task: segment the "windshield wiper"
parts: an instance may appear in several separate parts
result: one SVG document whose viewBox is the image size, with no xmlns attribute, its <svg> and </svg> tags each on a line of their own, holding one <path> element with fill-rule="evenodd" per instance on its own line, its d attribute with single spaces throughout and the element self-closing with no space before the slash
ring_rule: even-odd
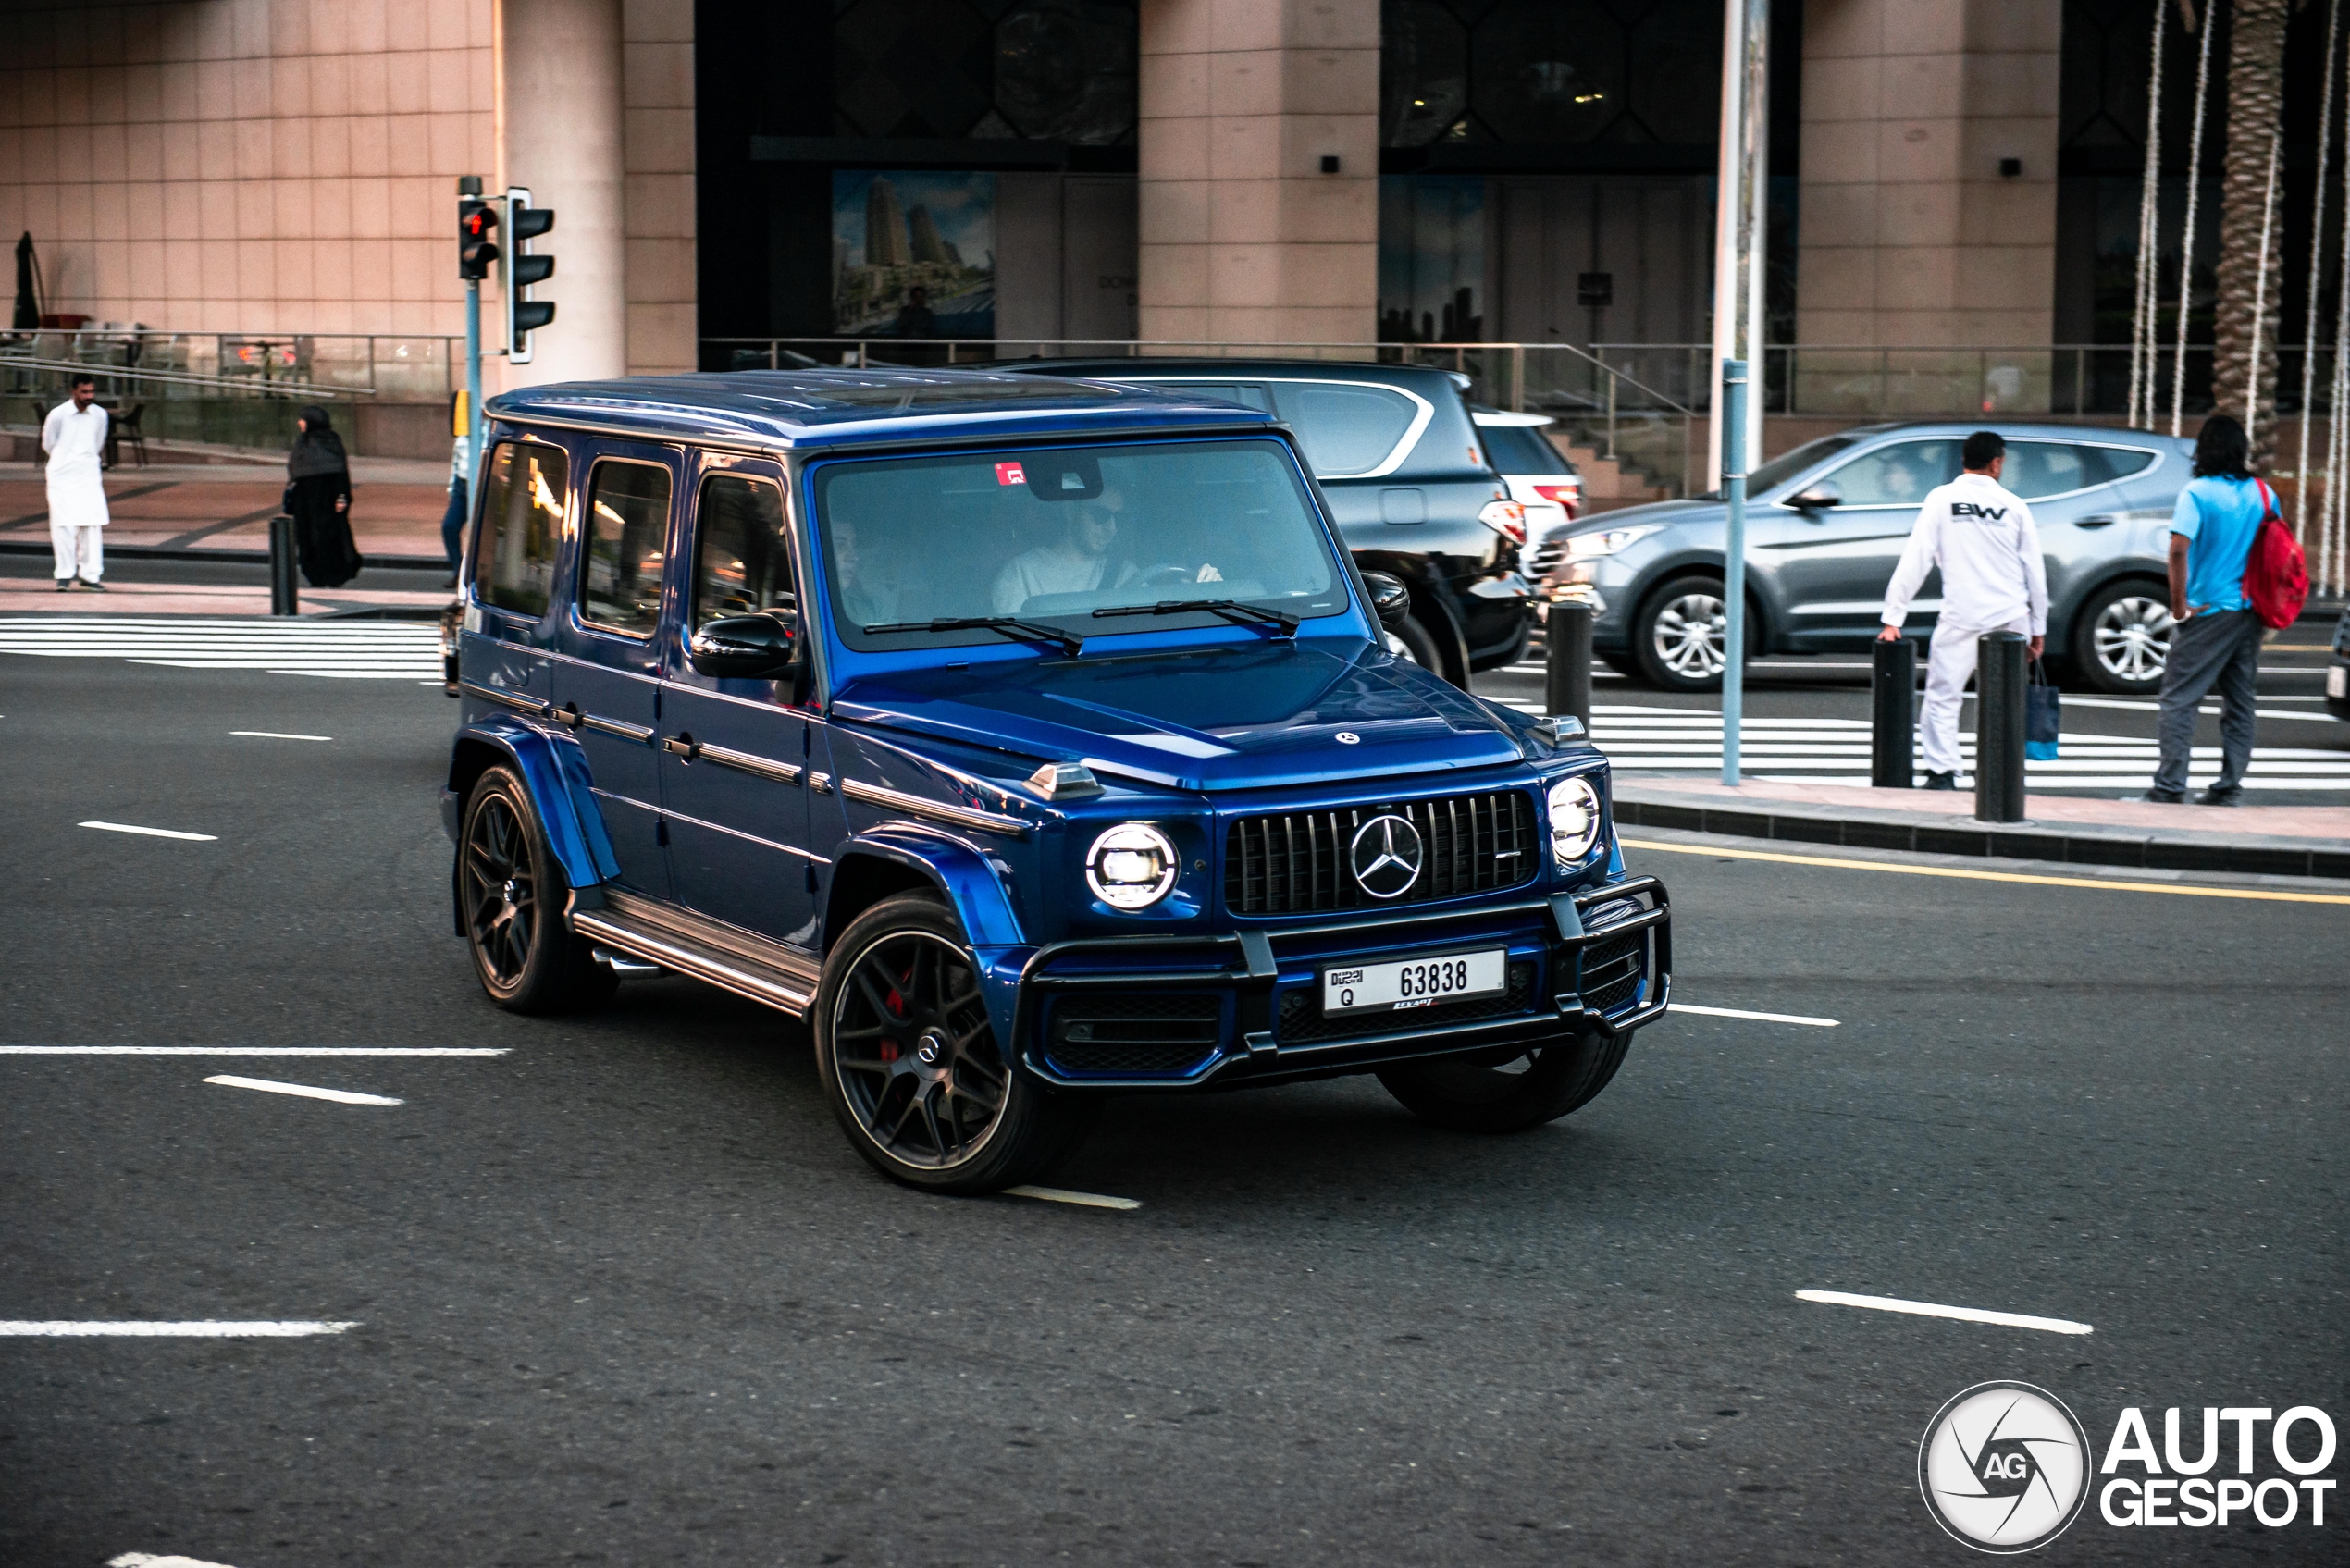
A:
<svg viewBox="0 0 2350 1568">
<path fill-rule="evenodd" d="M 986 629 L 1052 643 L 1059 647 L 1067 656 L 1075 657 L 1082 653 L 1083 639 L 1080 635 L 1017 617 L 997 615 L 984 616 L 936 618 L 924 622 L 912 622 L 866 625 L 860 628 L 866 635 L 916 632 L 946 632 L 971 629 Z"/>
<path fill-rule="evenodd" d="M 1165 615 L 1194 611 L 1211 612 L 1237 624 L 1270 624 L 1278 626 L 1282 636 L 1293 636 L 1301 617 L 1280 610 L 1247 604 L 1229 599 L 1163 600 L 1153 604 L 1102 608 L 1092 612 L 1095 618 L 1132 615 Z"/>
</svg>

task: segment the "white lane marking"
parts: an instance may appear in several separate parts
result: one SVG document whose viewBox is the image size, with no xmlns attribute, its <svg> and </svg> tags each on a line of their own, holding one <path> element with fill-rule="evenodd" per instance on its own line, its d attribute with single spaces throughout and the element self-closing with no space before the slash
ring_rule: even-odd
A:
<svg viewBox="0 0 2350 1568">
<path fill-rule="evenodd" d="M 2091 1325 L 2072 1320 L 1950 1306 L 1892 1298 L 1807 1290 L 1795 1292 L 1798 1299 L 1809 1302 L 2075 1335 L 2087 1335 L 2094 1331 Z"/>
<path fill-rule="evenodd" d="M 396 1106 L 402 1104 L 402 1099 L 231 1075 L 216 1075 L 203 1080 L 205 1083 L 352 1105 Z"/>
<path fill-rule="evenodd" d="M 1825 1018 L 1707 1006 L 1676 1002 L 1669 1004 L 1668 1011 L 1700 1015 L 1819 1027 L 1840 1027 L 1840 1020 Z"/>
<path fill-rule="evenodd" d="M 109 1560 L 105 1568 L 230 1568 L 227 1565 L 179 1555 L 156 1555 L 140 1552 L 127 1552 Z"/>
<path fill-rule="evenodd" d="M 459 1056 L 495 1056 L 508 1054 L 509 1048 L 414 1047 L 289 1047 L 216 1046 L 0 1045 L 0 1055 L 64 1056 L 379 1056 L 401 1057 Z"/>
<path fill-rule="evenodd" d="M 339 1335 L 361 1325 L 355 1321 L 285 1320 L 259 1321 L 146 1321 L 0 1320 L 0 1337 L 283 1338 Z"/>
<path fill-rule="evenodd" d="M 216 842 L 216 835 L 192 833 L 151 827 L 96 821 L 87 821 L 76 824 L 83 828 L 177 840 L 202 842 Z"/>
<path fill-rule="evenodd" d="M 231 735 L 254 738 L 269 738 L 317 742 L 331 742 L 332 736 L 290 733 L 245 731 L 231 731 Z"/>
<path fill-rule="evenodd" d="M 1140 1201 L 1032 1185 L 1021 1185 L 1004 1189 L 1005 1194 L 1085 1206 L 1123 1211 L 1136 1210 L 1142 1206 Z"/>
</svg>

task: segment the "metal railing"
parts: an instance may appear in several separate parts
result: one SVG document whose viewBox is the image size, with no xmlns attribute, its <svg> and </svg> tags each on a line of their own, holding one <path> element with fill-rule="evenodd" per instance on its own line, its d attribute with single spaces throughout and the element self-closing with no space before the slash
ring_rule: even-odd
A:
<svg viewBox="0 0 2350 1568">
<path fill-rule="evenodd" d="M 148 377 L 150 387 L 181 386 L 183 396 L 317 397 L 370 395 L 389 399 L 439 399 L 450 395 L 463 381 L 463 338 L 450 335 L 271 332 L 180 332 L 100 325 L 75 329 L 0 333 L 0 358 L 131 372 L 162 372 L 193 379 L 173 383 Z"/>
</svg>

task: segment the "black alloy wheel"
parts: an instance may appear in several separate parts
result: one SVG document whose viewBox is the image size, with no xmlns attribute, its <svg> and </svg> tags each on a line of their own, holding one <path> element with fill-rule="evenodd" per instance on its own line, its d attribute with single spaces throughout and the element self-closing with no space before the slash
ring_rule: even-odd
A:
<svg viewBox="0 0 2350 1568">
<path fill-rule="evenodd" d="M 908 895 L 878 905 L 850 925 L 827 958 L 813 1013 L 820 1075 L 849 1141 L 871 1164 L 896 1179 L 934 1191 L 974 1193 L 996 1191 L 1039 1174 L 1072 1148 L 1088 1119 L 1081 1104 L 1053 1093 L 1017 1068 L 999 1045 L 982 994 L 978 968 L 951 913 L 934 899 Z"/>
<path fill-rule="evenodd" d="M 1433 1125 L 1455 1131 L 1503 1133 L 1528 1130 L 1565 1117 L 1588 1103 L 1605 1088 L 1620 1068 L 1632 1036 L 1628 1031 L 1611 1036 L 1592 1031 L 1513 1054 L 1507 1047 L 1470 1056 L 1434 1058 L 1399 1064 L 1378 1071 L 1380 1083 L 1413 1115 Z"/>
<path fill-rule="evenodd" d="M 550 848 L 526 788 L 511 770 L 501 767 L 485 772 L 468 798 L 456 865 L 457 898 L 476 973 L 492 1000 L 514 1012 L 543 1013 L 608 1002 L 617 982 L 612 971 L 594 961 L 588 945 L 564 927 L 563 913 L 570 890 Z"/>
</svg>

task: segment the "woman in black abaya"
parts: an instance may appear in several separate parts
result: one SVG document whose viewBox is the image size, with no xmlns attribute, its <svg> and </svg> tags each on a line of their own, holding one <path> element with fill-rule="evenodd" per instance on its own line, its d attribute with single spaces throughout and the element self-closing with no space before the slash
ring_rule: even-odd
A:
<svg viewBox="0 0 2350 1568">
<path fill-rule="evenodd" d="M 294 521 L 299 567 L 305 581 L 313 587 L 336 587 L 355 576 L 365 562 L 357 551 L 349 521 L 351 487 L 346 451 L 322 406 L 306 405 L 297 422 L 298 434 L 289 456 L 285 507 Z"/>
</svg>

